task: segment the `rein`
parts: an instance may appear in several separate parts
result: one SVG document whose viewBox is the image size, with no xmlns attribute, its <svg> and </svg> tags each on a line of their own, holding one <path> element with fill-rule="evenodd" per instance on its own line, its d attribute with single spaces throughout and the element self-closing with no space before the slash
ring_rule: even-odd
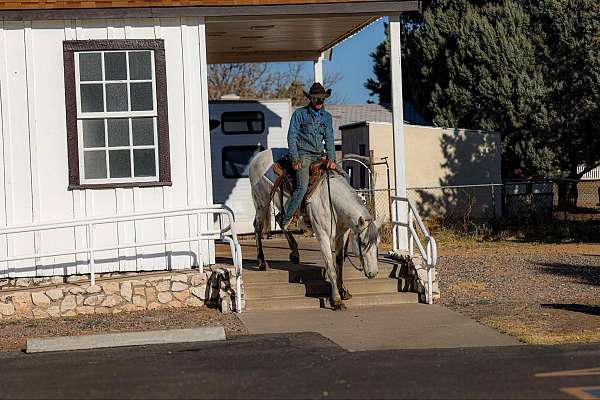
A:
<svg viewBox="0 0 600 400">
<path fill-rule="evenodd" d="M 355 265 L 354 264 L 352 260 L 348 255 L 348 247 L 349 241 L 346 242 L 344 250 L 344 261 L 348 260 L 353 267 L 357 270 L 360 271 L 364 271 L 364 265 L 363 246 L 362 242 L 361 235 L 364 232 L 368 229 L 368 226 L 362 230 L 357 236 L 358 245 L 359 251 L 359 256 L 361 263 L 361 267 L 359 268 Z M 371 245 L 369 245 L 366 250 L 370 250 L 369 249 Z"/>
</svg>

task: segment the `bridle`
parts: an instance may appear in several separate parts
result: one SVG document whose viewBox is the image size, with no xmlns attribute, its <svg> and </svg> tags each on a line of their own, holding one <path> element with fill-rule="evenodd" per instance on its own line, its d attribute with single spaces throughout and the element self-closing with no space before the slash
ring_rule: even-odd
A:
<svg viewBox="0 0 600 400">
<path fill-rule="evenodd" d="M 361 236 L 369 227 L 373 220 L 369 219 L 367 226 L 358 233 L 357 237 L 359 252 L 359 256 L 361 263 L 360 269 L 356 266 L 348 255 L 348 247 L 349 241 L 346 241 L 344 248 L 344 261 L 348 260 L 350 263 L 356 270 L 364 272 L 364 264 L 363 245 L 362 241 Z M 330 172 L 327 168 L 326 172 L 328 192 L 329 203 L 331 216 L 330 223 L 330 237 L 332 236 L 334 219 L 335 219 L 331 197 Z M 365 251 L 369 250 L 373 244 L 369 243 L 366 248 Z"/>
<path fill-rule="evenodd" d="M 364 265 L 363 242 L 361 236 L 369 227 L 373 220 L 369 220 L 369 224 L 362 230 L 358 233 L 357 238 L 359 254 L 359 258 L 361 262 L 360 269 L 353 263 L 351 258 L 348 255 L 348 247 L 349 241 L 346 242 L 344 250 L 344 259 L 349 261 L 350 263 L 356 270 L 364 272 Z M 366 246 L 365 252 L 369 250 L 373 244 L 371 243 Z"/>
</svg>

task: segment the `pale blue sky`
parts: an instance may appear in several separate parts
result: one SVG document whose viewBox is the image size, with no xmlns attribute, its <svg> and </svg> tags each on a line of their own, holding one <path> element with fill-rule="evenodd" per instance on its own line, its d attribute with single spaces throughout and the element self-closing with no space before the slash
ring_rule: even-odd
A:
<svg viewBox="0 0 600 400">
<path fill-rule="evenodd" d="M 357 104 L 366 103 L 370 98 L 368 94 L 368 90 L 364 88 L 363 84 L 370 77 L 374 77 L 372 70 L 372 60 L 369 55 L 384 38 L 384 30 L 383 25 L 384 19 L 380 19 L 362 31 L 338 45 L 334 48 L 332 61 L 324 61 L 324 73 L 337 72 L 342 73 L 343 79 L 335 85 L 332 89 L 336 94 L 336 98 L 347 104 Z M 302 63 L 304 75 L 308 78 L 312 78 L 313 70 L 312 63 Z M 287 64 L 274 65 L 274 69 L 287 69 Z M 377 102 L 377 97 L 371 99 Z"/>
</svg>

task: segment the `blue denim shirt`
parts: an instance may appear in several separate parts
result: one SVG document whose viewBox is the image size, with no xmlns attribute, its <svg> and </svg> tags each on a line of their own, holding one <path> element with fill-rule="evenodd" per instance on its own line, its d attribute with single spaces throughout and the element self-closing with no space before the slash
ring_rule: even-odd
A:
<svg viewBox="0 0 600 400">
<path fill-rule="evenodd" d="M 319 155 L 326 149 L 328 159 L 335 160 L 335 153 L 334 138 L 331 114 L 323 109 L 318 111 L 311 109 L 310 105 L 296 109 L 292 116 L 287 136 L 290 155 L 293 162 L 297 162 L 302 154 Z"/>
</svg>

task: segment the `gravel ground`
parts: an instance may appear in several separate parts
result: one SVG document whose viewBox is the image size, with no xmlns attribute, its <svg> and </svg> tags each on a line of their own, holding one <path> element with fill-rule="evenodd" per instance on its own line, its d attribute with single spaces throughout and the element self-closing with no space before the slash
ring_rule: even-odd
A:
<svg viewBox="0 0 600 400">
<path fill-rule="evenodd" d="M 223 314 L 214 309 L 192 307 L 188 308 L 142 311 L 112 315 L 91 315 L 53 319 L 0 321 L 0 351 L 9 351 L 24 348 L 27 338 L 58 336 L 76 336 L 90 334 L 172 329 L 200 327 L 224 326 L 227 337 L 247 334 L 244 326 L 235 314 Z"/>
<path fill-rule="evenodd" d="M 549 245 L 531 246 L 497 245 L 490 248 L 483 248 L 470 251 L 456 249 L 439 258 L 438 271 L 442 296 L 441 303 L 490 326 L 512 335 L 525 342 L 541 344 L 600 341 L 600 245 Z"/>
</svg>

